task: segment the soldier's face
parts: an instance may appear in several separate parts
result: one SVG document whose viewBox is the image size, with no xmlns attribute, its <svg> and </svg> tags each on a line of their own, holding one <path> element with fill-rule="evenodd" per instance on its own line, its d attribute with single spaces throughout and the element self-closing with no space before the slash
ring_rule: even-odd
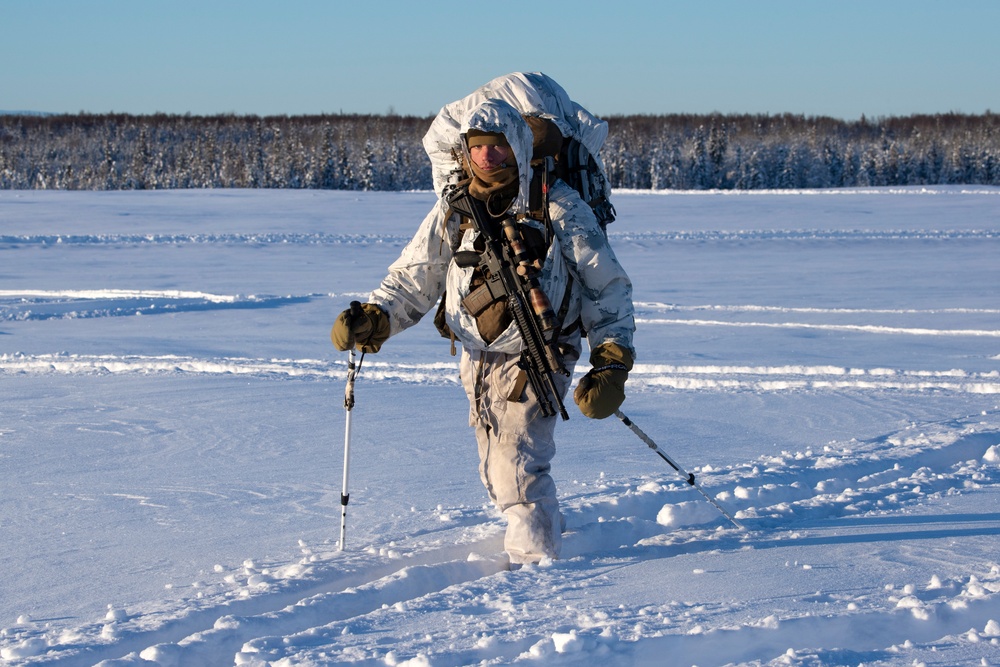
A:
<svg viewBox="0 0 1000 667">
<path fill-rule="evenodd" d="M 485 171 L 491 171 L 504 165 L 510 156 L 511 151 L 509 147 L 489 144 L 473 146 L 470 150 L 470 157 L 477 167 Z"/>
</svg>

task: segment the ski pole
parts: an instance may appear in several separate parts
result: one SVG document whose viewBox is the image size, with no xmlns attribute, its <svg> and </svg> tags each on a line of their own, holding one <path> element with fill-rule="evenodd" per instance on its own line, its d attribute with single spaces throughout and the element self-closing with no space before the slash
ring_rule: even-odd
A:
<svg viewBox="0 0 1000 667">
<path fill-rule="evenodd" d="M 358 368 L 355 364 L 355 350 L 353 346 L 349 349 L 348 366 L 348 375 L 345 390 L 345 397 L 344 406 L 346 411 L 343 480 L 341 498 L 342 511 L 339 550 L 343 551 L 345 547 L 345 542 L 347 507 L 349 500 L 348 482 L 349 474 L 351 427 L 352 410 L 355 404 L 354 393 L 354 386 Z M 354 301 L 350 303 L 352 319 L 358 317 L 361 313 L 360 302 Z"/>
<path fill-rule="evenodd" d="M 708 495 L 696 481 L 693 473 L 686 472 L 661 449 L 653 440 L 617 408 L 614 414 L 653 451 L 654 451 L 678 473 L 683 477 L 688 484 L 696 489 L 702 495 L 731 522 L 742 531 L 745 527 L 737 521 L 712 498 Z"/>
</svg>

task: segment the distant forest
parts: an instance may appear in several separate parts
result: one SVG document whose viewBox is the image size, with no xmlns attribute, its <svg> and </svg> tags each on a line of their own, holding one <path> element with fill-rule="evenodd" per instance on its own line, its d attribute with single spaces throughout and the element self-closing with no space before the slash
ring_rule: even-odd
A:
<svg viewBox="0 0 1000 667">
<path fill-rule="evenodd" d="M 0 115 L 0 189 L 116 190 L 182 188 L 307 188 L 353 190 L 431 190 L 431 169 L 420 141 L 433 119 L 390 115 L 240 116 L 79 114 L 75 115 Z M 610 135 L 601 154 L 614 189 L 774 189 L 954 184 L 1000 185 L 1000 116 L 989 112 L 981 115 L 943 114 L 842 121 L 830 118 L 795 115 L 637 115 L 608 117 Z"/>
</svg>

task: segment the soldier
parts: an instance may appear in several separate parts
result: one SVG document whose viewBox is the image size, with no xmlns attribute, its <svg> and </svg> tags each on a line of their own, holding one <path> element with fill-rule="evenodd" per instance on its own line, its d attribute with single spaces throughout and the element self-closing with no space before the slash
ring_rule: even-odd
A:
<svg viewBox="0 0 1000 667">
<path fill-rule="evenodd" d="M 474 427 L 478 444 L 481 479 L 493 501 L 507 519 L 505 546 L 512 568 L 559 556 L 563 523 L 550 470 L 555 450 L 555 416 L 544 416 L 521 367 L 522 338 L 503 298 L 487 302 L 478 297 L 485 281 L 480 266 L 454 261 L 457 255 L 483 251 L 478 235 L 441 197 L 377 289 L 373 291 L 358 318 L 346 309 L 335 322 L 331 336 L 336 348 L 377 352 L 387 339 L 419 321 L 441 298 L 447 328 L 462 345 L 460 375 L 470 403 L 470 425 Z M 633 347 L 634 320 L 631 283 L 592 211 L 575 190 L 560 179 L 548 184 L 540 221 L 528 216 L 540 206 L 531 196 L 533 145 L 545 142 L 532 131 L 544 123 L 529 123 L 512 105 L 500 99 L 488 99 L 470 112 L 461 127 L 462 163 L 470 196 L 482 201 L 495 220 L 514 215 L 541 262 L 540 283 L 551 304 L 557 304 L 560 317 L 557 347 L 570 375 L 581 354 L 581 333 L 588 338 L 591 367 L 574 392 L 574 399 L 584 416 L 601 419 L 611 416 L 624 400 L 624 385 L 636 354 Z M 568 391 L 570 376 L 555 374 L 555 385 L 562 396 Z"/>
</svg>

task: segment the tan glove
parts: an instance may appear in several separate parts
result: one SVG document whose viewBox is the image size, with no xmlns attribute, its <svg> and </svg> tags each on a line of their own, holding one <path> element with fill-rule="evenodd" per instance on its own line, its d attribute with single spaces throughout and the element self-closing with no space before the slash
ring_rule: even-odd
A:
<svg viewBox="0 0 1000 667">
<path fill-rule="evenodd" d="M 338 350 L 345 351 L 355 346 L 364 353 L 377 353 L 390 334 L 390 328 L 389 319 L 386 313 L 376 305 L 367 303 L 362 304 L 356 301 L 351 303 L 351 307 L 340 314 L 334 324 L 331 331 L 331 341 Z"/>
<path fill-rule="evenodd" d="M 603 419 L 613 414 L 625 400 L 624 385 L 633 366 L 632 355 L 628 350 L 614 343 L 599 344 L 591 353 L 590 360 L 593 367 L 580 381 L 574 393 L 574 400 L 579 407 L 582 414 L 590 418 Z"/>
</svg>

